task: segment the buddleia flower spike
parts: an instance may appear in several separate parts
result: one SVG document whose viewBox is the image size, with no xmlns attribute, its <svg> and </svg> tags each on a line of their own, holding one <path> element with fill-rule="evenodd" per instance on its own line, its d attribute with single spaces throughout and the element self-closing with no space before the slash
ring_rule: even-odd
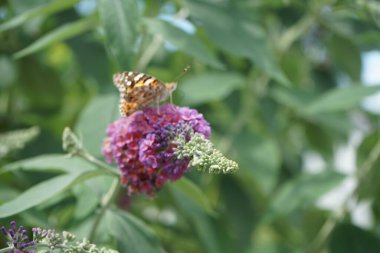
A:
<svg viewBox="0 0 380 253">
<path fill-rule="evenodd" d="M 214 147 L 208 139 L 211 132 L 210 125 L 198 111 L 185 107 L 180 107 L 170 104 L 165 104 L 158 108 L 148 107 L 134 113 L 127 117 L 123 117 L 110 124 L 107 129 L 107 136 L 104 141 L 102 151 L 108 163 L 115 162 L 122 175 L 122 182 L 127 188 L 129 194 L 138 193 L 144 193 L 150 196 L 154 196 L 155 192 L 161 188 L 166 182 L 178 180 L 193 166 L 198 167 L 201 171 L 226 173 L 235 171 L 239 168 L 236 163 L 227 159 L 218 151 Z"/>
</svg>

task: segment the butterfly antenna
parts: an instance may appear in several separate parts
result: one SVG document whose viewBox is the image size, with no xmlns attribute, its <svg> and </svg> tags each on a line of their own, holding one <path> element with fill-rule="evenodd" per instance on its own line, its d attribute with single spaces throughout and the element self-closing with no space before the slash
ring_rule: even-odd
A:
<svg viewBox="0 0 380 253">
<path fill-rule="evenodd" d="M 177 83 L 179 79 L 183 76 L 191 69 L 191 65 L 186 66 L 183 70 L 182 73 L 181 73 L 176 77 L 174 82 Z"/>
</svg>

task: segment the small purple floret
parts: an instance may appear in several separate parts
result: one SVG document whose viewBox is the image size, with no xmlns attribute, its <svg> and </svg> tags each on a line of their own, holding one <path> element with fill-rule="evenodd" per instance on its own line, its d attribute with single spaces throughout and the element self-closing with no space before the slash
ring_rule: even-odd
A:
<svg viewBox="0 0 380 253">
<path fill-rule="evenodd" d="M 107 129 L 107 136 L 103 144 L 103 153 L 107 162 L 115 161 L 122 174 L 122 183 L 128 187 L 128 194 L 140 192 L 145 193 L 151 196 L 168 181 L 174 181 L 180 178 L 187 171 L 189 163 L 188 159 L 179 159 L 173 155 L 176 147 L 172 140 L 179 134 L 183 133 L 185 137 L 189 130 L 203 134 L 207 139 L 210 135 L 211 130 L 208 123 L 198 111 L 185 107 L 178 107 L 171 104 L 166 104 L 159 107 L 151 107 L 138 111 L 127 117 L 121 118 L 109 125 Z"/>
<path fill-rule="evenodd" d="M 8 252 L 11 253 L 35 253 L 35 251 L 33 250 L 26 250 L 26 248 L 30 247 L 35 245 L 34 241 L 29 241 L 29 239 L 27 235 L 27 232 L 22 225 L 17 228 L 15 220 L 10 222 L 10 228 L 7 230 L 3 225 L 0 229 L 2 232 L 7 238 L 8 243 L 10 246 L 13 245 L 13 249 Z"/>
</svg>

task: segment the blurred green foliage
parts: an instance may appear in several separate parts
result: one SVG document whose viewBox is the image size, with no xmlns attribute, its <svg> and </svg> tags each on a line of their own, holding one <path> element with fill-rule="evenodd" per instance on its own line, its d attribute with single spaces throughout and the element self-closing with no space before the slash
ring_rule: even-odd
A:
<svg viewBox="0 0 380 253">
<path fill-rule="evenodd" d="M 380 90 L 380 86 L 364 86 L 361 82 L 363 52 L 380 49 L 380 4 L 374 0 L 173 0 L 0 0 L 0 220 L 3 225 L 14 218 L 29 227 L 38 226 L 67 230 L 127 253 L 144 252 L 270 253 L 275 252 L 380 252 L 380 204 L 379 172 L 380 140 L 378 115 L 365 111 L 360 105 L 364 98 Z M 61 133 L 68 125 L 77 132 L 84 146 L 94 156 L 101 159 L 101 146 L 107 124 L 117 118 L 118 94 L 112 82 L 112 73 L 124 70 L 143 71 L 165 81 L 174 81 L 188 64 L 193 67 L 179 82 L 173 101 L 177 104 L 197 108 L 211 124 L 213 131 L 212 140 L 225 154 L 239 163 L 241 170 L 233 175 L 207 175 L 190 171 L 187 179 L 168 185 L 153 200 L 139 195 L 129 199 L 121 193 L 116 204 L 100 217 L 98 232 L 91 231 L 99 213 L 102 198 L 111 184 L 110 177 L 93 170 L 94 166 L 78 158 L 67 158 L 61 148 Z M 347 142 L 352 133 L 360 130 L 364 138 L 355 153 L 357 160 L 355 177 L 358 184 L 338 211 L 323 210 L 315 204 L 320 197 L 343 181 L 347 176 L 336 170 L 336 149 Z M 349 201 L 370 200 L 373 219 L 371 228 L 361 229 L 352 223 Z M 305 172 L 305 155 L 312 152 L 323 159 L 325 166 L 320 173 Z"/>
</svg>

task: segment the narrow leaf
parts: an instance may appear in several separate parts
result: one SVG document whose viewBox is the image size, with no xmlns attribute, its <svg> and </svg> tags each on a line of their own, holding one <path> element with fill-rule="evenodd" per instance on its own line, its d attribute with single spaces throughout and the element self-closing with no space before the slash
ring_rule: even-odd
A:
<svg viewBox="0 0 380 253">
<path fill-rule="evenodd" d="M 58 154 L 50 154 L 46 155 L 43 155 L 11 163 L 6 165 L 0 169 L 0 174 L 11 171 L 19 170 L 42 171 L 55 171 L 66 172 L 70 173 L 81 172 L 93 169 L 93 166 L 79 158 L 75 157 L 69 157 L 68 155 Z"/>
<path fill-rule="evenodd" d="M 121 68 L 126 70 L 130 65 L 132 56 L 137 38 L 137 26 L 139 21 L 137 4 L 135 0 L 100 0 L 99 4 L 101 21 L 104 28 L 109 49 L 114 58 L 118 61 Z"/>
<path fill-rule="evenodd" d="M 281 83 L 287 85 L 289 81 L 288 81 L 279 67 L 272 51 L 268 44 L 268 39 L 264 30 L 256 24 L 243 18 L 236 10 L 230 8 L 226 8 L 221 5 L 211 3 L 197 0 L 188 0 L 184 2 L 190 11 L 190 14 L 200 20 L 211 40 L 219 47 L 223 50 L 232 54 L 245 57 L 249 59 L 261 69 Z"/>
<path fill-rule="evenodd" d="M 83 140 L 83 144 L 90 153 L 96 156 L 101 156 L 101 146 L 106 133 L 106 128 L 108 124 L 118 117 L 119 114 L 118 109 L 118 97 L 113 95 L 108 95 L 106 96 L 101 96 L 95 97 L 83 111 L 80 117 L 77 125 L 75 130 L 81 138 Z"/>
<path fill-rule="evenodd" d="M 126 212 L 116 211 L 111 211 L 111 210 L 107 212 L 105 217 L 109 232 L 118 242 L 122 251 L 127 253 L 131 252 L 136 253 L 144 253 L 148 252 L 157 253 L 161 253 L 165 252 L 162 248 L 159 242 L 154 234 L 149 227 L 136 217 Z"/>
<path fill-rule="evenodd" d="M 0 32 L 2 32 L 16 27 L 26 22 L 31 19 L 39 16 L 52 14 L 59 11 L 69 8 L 79 2 L 79 0 L 64 0 L 66 1 L 59 0 L 55 0 L 57 1 L 53 1 L 48 4 L 41 6 L 39 6 L 24 12 L 19 15 L 0 25 Z"/>
<path fill-rule="evenodd" d="M 149 31 L 154 34 L 159 34 L 167 41 L 171 43 L 175 46 L 180 50 L 189 55 L 192 56 L 205 63 L 216 68 L 222 68 L 223 66 L 217 59 L 198 38 L 195 34 L 189 34 L 166 21 L 149 18 L 145 18 L 145 22 Z"/>
<path fill-rule="evenodd" d="M 79 173 L 74 173 L 66 174 L 59 176 L 53 178 L 42 182 L 32 187 L 26 191 L 22 193 L 17 197 L 8 202 L 7 202 L 0 206 L 0 218 L 8 217 L 21 212 L 44 202 L 48 200 L 57 194 L 62 192 L 70 187 L 76 183 L 91 177 L 97 176 L 102 174 L 105 172 L 99 171 L 90 171 Z"/>
<path fill-rule="evenodd" d="M 65 25 L 45 35 L 27 47 L 16 53 L 14 55 L 15 58 L 20 58 L 36 52 L 43 49 L 48 46 L 54 43 L 60 42 L 78 35 L 97 26 L 97 21 L 95 16 L 91 16 Z"/>
<path fill-rule="evenodd" d="M 361 100 L 370 95 L 380 90 L 380 85 L 376 86 L 364 86 L 353 86 L 346 88 L 336 88 L 331 91 L 324 94 L 315 100 L 310 104 L 304 108 L 303 112 L 310 115 L 315 114 L 327 113 L 350 110 L 354 108 L 358 105 Z"/>
<path fill-rule="evenodd" d="M 267 221 L 279 216 L 283 216 L 289 214 L 297 209 L 312 203 L 325 193 L 344 180 L 344 175 L 331 170 L 327 170 L 318 174 L 303 174 L 288 182 L 278 189 L 277 194 L 276 194 L 264 219 Z"/>
<path fill-rule="evenodd" d="M 358 47 L 353 42 L 350 38 L 337 35 L 333 35 L 329 40 L 327 44 L 327 48 L 332 61 L 336 64 L 339 69 L 345 72 L 354 80 L 360 80 L 361 68 L 361 60 L 360 51 Z"/>
<path fill-rule="evenodd" d="M 183 99 L 182 103 L 188 105 L 193 105 L 205 103 L 220 100 L 226 97 L 233 91 L 243 86 L 245 81 L 244 77 L 239 74 L 231 72 L 208 72 L 210 73 L 192 76 L 188 78 L 181 82 L 178 88 L 182 92 L 187 95 Z"/>
</svg>

